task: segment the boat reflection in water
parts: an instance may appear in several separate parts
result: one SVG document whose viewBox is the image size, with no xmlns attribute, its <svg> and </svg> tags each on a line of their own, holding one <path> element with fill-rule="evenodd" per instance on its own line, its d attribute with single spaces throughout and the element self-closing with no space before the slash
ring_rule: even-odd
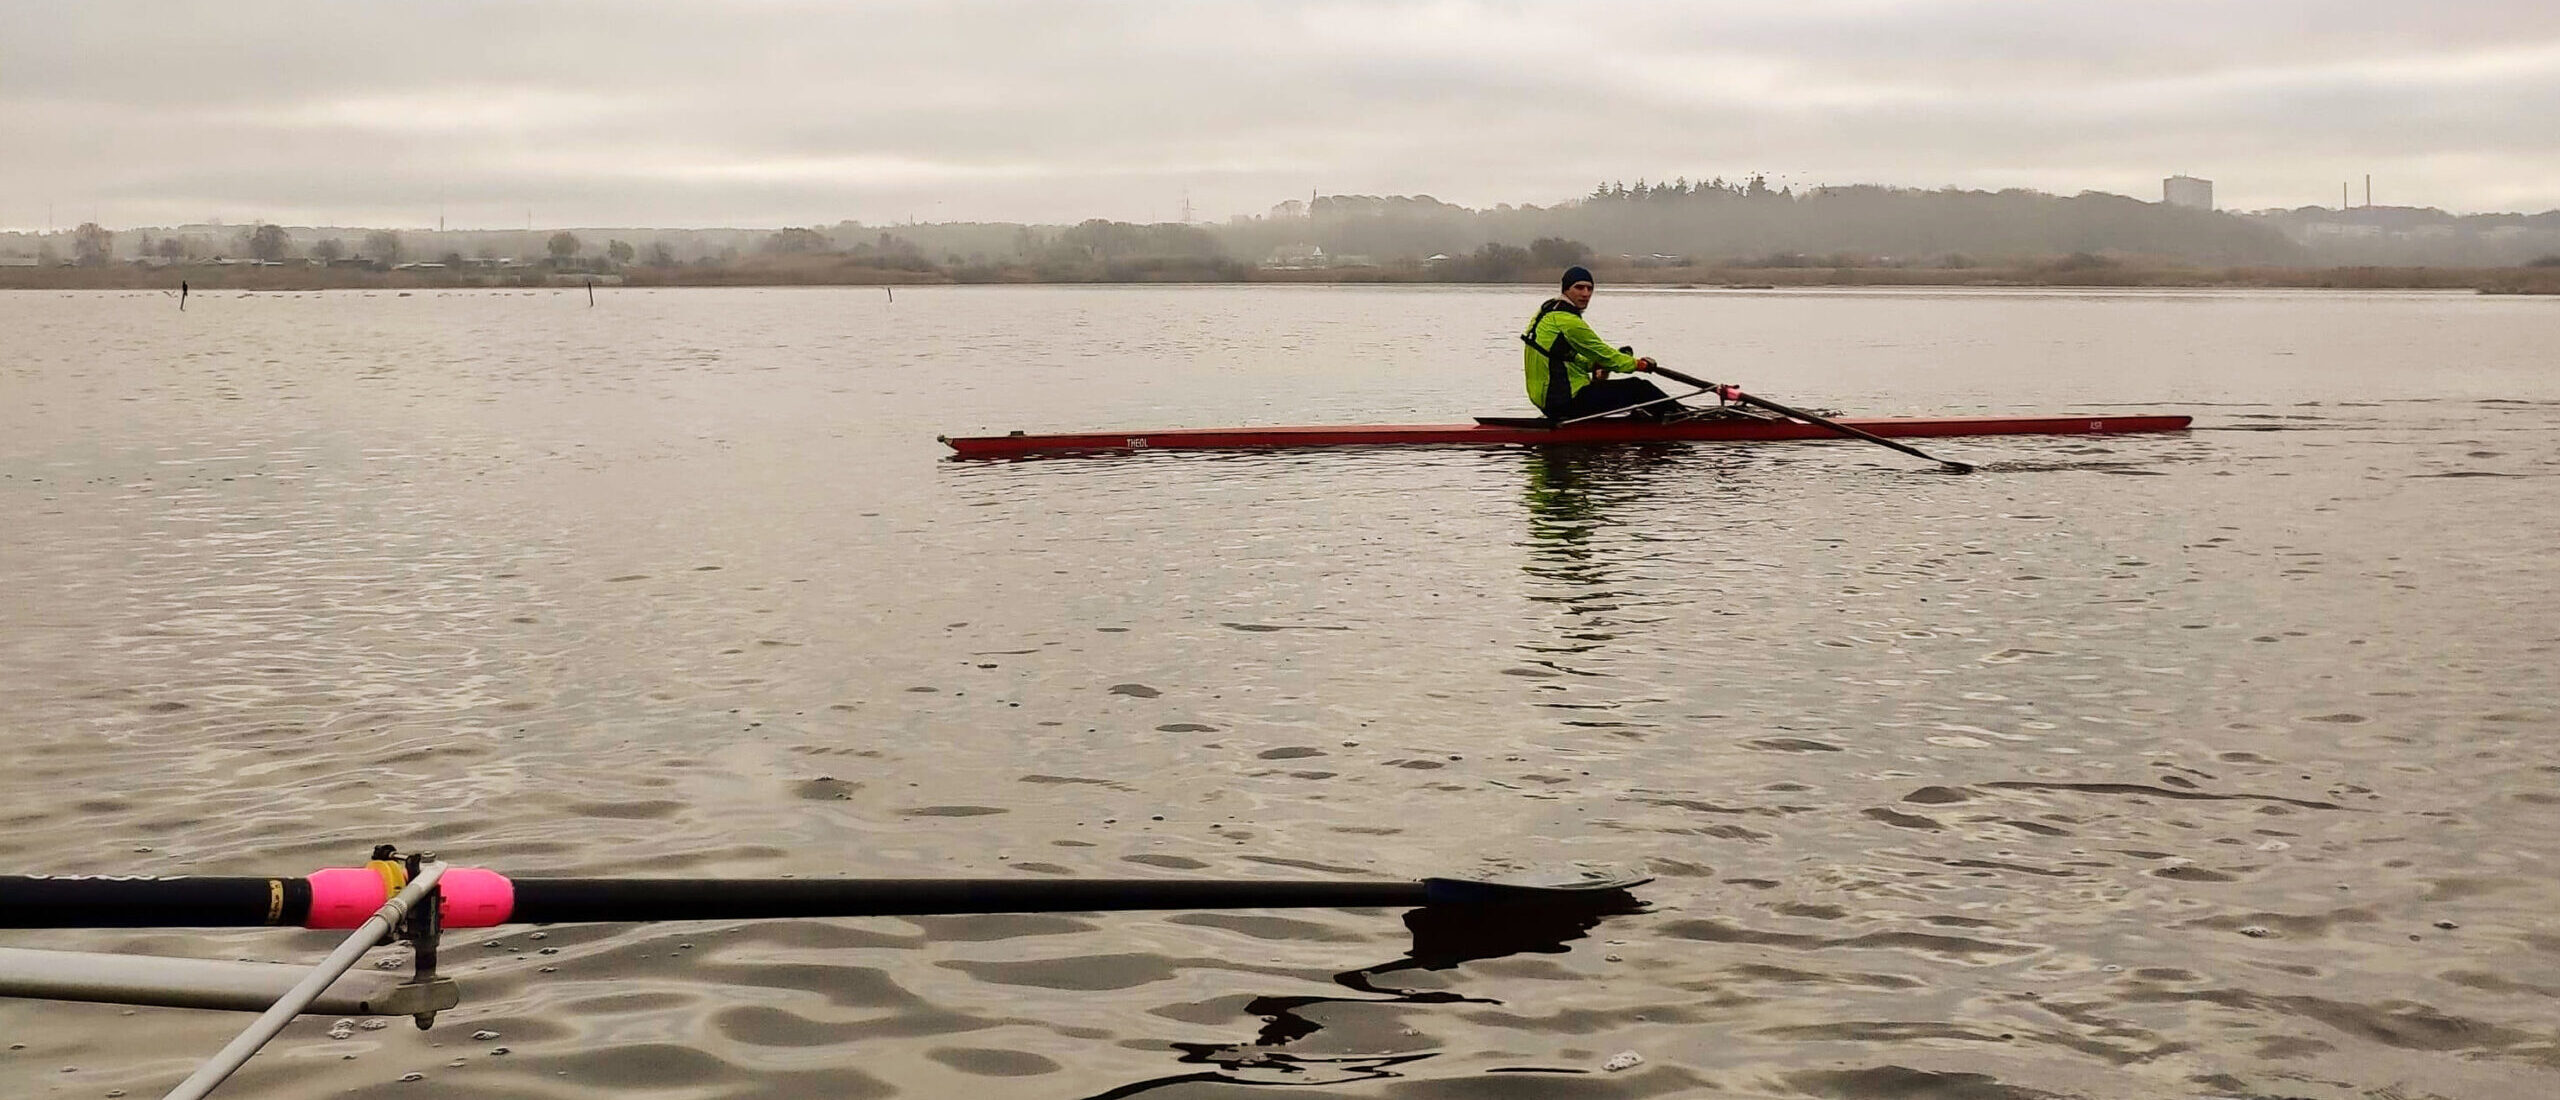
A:
<svg viewBox="0 0 2560 1100">
<path fill-rule="evenodd" d="M 1403 916 L 1413 944 L 1404 956 L 1336 974 L 1332 980 L 1359 996 L 1261 996 L 1246 1003 L 1245 1011 L 1265 1021 L 1250 1041 L 1220 1044 L 1172 1043 L 1182 1062 L 1210 1068 L 1132 1083 L 1094 1095 L 1094 1100 L 1140 1096 L 1161 1088 L 1197 1083 L 1273 1085 L 1330 1085 L 1408 1076 L 1403 1067 L 1437 1056 L 1432 1043 L 1408 1017 L 1412 1006 L 1503 1003 L 1446 989 L 1407 988 L 1394 980 L 1398 975 L 1452 970 L 1470 962 L 1524 954 L 1562 954 L 1607 916 L 1643 911 L 1634 895 L 1621 895 L 1623 902 L 1609 906 L 1577 905 L 1504 907 L 1497 916 L 1477 907 L 1433 906 L 1411 910 Z M 1372 1054 L 1300 1055 L 1285 1049 L 1330 1027 L 1329 1047 L 1380 1051 Z M 1581 1068 L 1518 1066 L 1500 1072 L 1581 1074 Z"/>
</svg>

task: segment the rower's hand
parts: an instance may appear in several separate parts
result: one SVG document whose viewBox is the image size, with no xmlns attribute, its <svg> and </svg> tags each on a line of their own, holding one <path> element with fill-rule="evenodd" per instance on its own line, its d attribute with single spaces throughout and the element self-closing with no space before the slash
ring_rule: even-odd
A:
<svg viewBox="0 0 2560 1100">
<path fill-rule="evenodd" d="M 1636 359 L 1632 370 L 1639 373 L 1654 371 L 1657 364 L 1650 357 Z"/>
</svg>

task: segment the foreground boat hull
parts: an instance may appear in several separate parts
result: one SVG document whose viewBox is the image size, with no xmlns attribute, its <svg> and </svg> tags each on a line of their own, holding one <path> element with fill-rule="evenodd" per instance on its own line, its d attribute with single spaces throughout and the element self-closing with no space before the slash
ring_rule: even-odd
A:
<svg viewBox="0 0 2560 1100">
<path fill-rule="evenodd" d="M 1594 422 L 1555 429 L 1521 421 L 1438 425 L 1358 425 L 1203 429 L 1034 435 L 1019 432 L 1001 436 L 941 437 L 961 459 L 991 459 L 1164 450 L 1255 450 L 1388 445 L 1579 445 L 1660 442 L 1747 442 L 1842 438 L 1827 429 L 1794 421 L 1719 418 L 1674 424 Z M 2082 416 L 1852 419 L 1839 422 L 1883 437 L 1900 438 L 2001 435 L 2077 435 L 2180 431 L 2190 426 L 2190 416 Z"/>
</svg>

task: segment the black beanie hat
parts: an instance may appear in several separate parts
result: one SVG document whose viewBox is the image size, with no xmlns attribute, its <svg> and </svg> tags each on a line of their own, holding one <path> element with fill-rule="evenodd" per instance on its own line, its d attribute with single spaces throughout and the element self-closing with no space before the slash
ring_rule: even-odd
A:
<svg viewBox="0 0 2560 1100">
<path fill-rule="evenodd" d="M 1576 265 L 1568 268 L 1563 272 L 1560 285 L 1560 290 L 1567 290 L 1577 282 L 1594 281 L 1592 274 L 1586 267 Z"/>
</svg>

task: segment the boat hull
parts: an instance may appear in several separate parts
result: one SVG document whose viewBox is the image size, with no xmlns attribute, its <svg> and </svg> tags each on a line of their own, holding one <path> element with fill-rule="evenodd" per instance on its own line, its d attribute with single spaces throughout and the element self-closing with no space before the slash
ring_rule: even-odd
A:
<svg viewBox="0 0 2560 1100">
<path fill-rule="evenodd" d="M 1253 427 L 1034 435 L 1022 433 L 995 436 L 941 437 L 963 460 L 1182 450 L 1258 450 L 1358 446 L 1413 445 L 1538 446 L 1549 445 L 1602 445 L 1657 442 L 1748 442 L 1843 438 L 1827 429 L 1795 421 L 1746 419 L 1713 419 L 1674 423 L 1593 422 L 1555 429 L 1517 421 L 1468 424 Z M 2026 417 L 1848 419 L 1839 422 L 1887 438 L 2007 435 L 2080 435 L 2180 431 L 2190 426 L 2188 416 L 2075 415 Z"/>
</svg>

